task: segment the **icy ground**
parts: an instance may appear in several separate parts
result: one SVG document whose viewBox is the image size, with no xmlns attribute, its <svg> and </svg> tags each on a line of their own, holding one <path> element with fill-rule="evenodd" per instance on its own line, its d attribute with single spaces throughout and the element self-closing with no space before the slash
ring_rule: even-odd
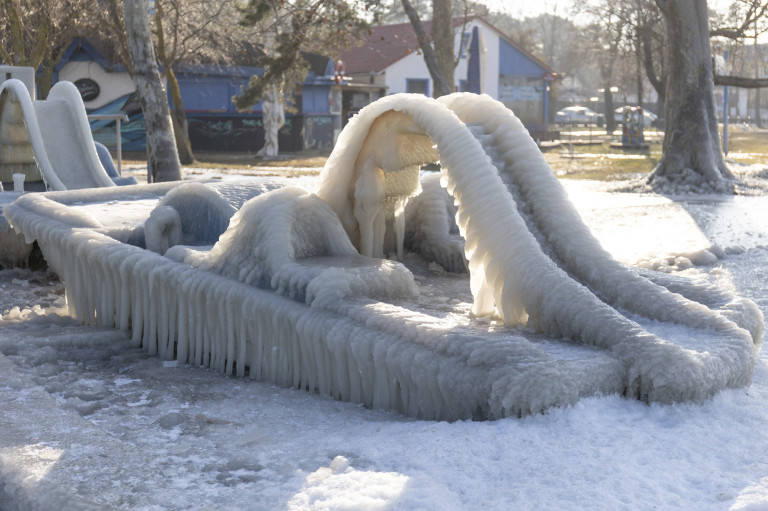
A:
<svg viewBox="0 0 768 511">
<path fill-rule="evenodd" d="M 521 419 L 453 423 L 420 421 L 308 393 L 221 375 L 209 370 L 162 361 L 130 347 L 122 332 L 80 326 L 63 315 L 63 288 L 52 274 L 9 269 L 0 276 L 0 510 L 30 509 L 221 510 L 311 510 L 624 509 L 768 509 L 768 352 L 762 350 L 750 388 L 724 391 L 705 403 L 669 406 L 649 405 L 615 396 L 586 399 L 571 407 Z M 702 197 L 677 203 L 655 195 L 612 193 L 604 184 L 565 181 L 572 199 L 605 246 L 623 261 L 706 279 L 753 299 L 768 317 L 768 196 Z M 718 244 L 722 258 L 713 265 L 689 267 L 688 258 L 670 256 L 692 254 Z"/>
</svg>

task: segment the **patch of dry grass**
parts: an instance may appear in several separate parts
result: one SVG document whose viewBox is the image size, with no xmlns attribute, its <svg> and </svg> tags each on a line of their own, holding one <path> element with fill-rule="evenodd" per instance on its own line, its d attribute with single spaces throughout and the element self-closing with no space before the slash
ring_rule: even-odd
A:
<svg viewBox="0 0 768 511">
<path fill-rule="evenodd" d="M 620 139 L 618 133 L 612 137 L 608 137 L 604 131 L 590 134 L 588 138 L 585 133 L 562 133 L 565 139 L 558 145 L 542 148 L 545 158 L 558 177 L 569 179 L 581 179 L 609 181 L 634 178 L 652 172 L 661 157 L 661 145 L 662 135 L 657 132 L 648 132 L 646 139 L 648 146 L 643 148 L 621 148 L 612 146 L 611 142 L 617 143 Z M 570 144 L 569 134 L 575 142 Z"/>
<path fill-rule="evenodd" d="M 587 155 L 576 155 L 572 157 L 567 153 L 550 153 L 544 154 L 546 159 L 558 177 L 568 179 L 580 179 L 610 181 L 635 178 L 641 175 L 650 173 L 655 167 L 658 162 L 658 157 L 652 154 L 644 155 L 627 155 L 627 157 L 615 157 L 610 154 L 591 153 Z"/>
<path fill-rule="evenodd" d="M 737 126 L 729 130 L 728 149 L 727 159 L 742 163 L 753 164 L 768 164 L 768 130 L 755 130 L 757 129 L 746 130 Z"/>
<path fill-rule="evenodd" d="M 561 133 L 563 139 L 559 144 L 543 148 L 542 151 L 548 163 L 559 177 L 567 179 L 580 179 L 608 181 L 630 179 L 648 175 L 660 160 L 663 132 L 646 131 L 647 149 L 624 149 L 612 147 L 609 141 L 618 139 L 618 131 L 612 140 L 605 131 L 565 131 Z M 227 173 L 295 177 L 319 172 L 327 160 L 328 152 L 309 151 L 298 153 L 288 153 L 274 159 L 264 159 L 250 153 L 214 152 L 196 153 L 197 162 L 187 168 L 210 168 Z M 737 125 L 729 129 L 729 151 L 727 158 L 736 162 L 752 164 L 768 164 L 768 130 L 747 129 Z M 123 165 L 147 165 L 143 153 L 124 154 Z"/>
</svg>

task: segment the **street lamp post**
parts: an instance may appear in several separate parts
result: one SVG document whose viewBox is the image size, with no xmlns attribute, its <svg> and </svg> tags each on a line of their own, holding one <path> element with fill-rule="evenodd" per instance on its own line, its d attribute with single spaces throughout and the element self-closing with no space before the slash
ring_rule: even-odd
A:
<svg viewBox="0 0 768 511">
<path fill-rule="evenodd" d="M 596 97 L 590 97 L 589 101 L 593 106 L 592 110 L 594 111 L 596 110 L 595 105 L 599 98 L 595 96 Z M 592 123 L 590 123 L 590 128 L 589 143 L 591 149 L 592 141 Z"/>
<path fill-rule="evenodd" d="M 723 106 L 723 151 L 726 156 L 728 153 L 728 139 L 729 119 L 728 112 L 729 104 L 728 106 L 729 98 L 729 89 L 726 84 L 723 88 L 724 101 Z"/>
</svg>

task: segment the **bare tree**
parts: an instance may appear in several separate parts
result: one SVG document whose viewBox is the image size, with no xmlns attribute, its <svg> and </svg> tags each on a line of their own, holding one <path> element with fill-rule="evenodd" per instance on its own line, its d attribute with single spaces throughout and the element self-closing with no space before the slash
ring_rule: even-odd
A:
<svg viewBox="0 0 768 511">
<path fill-rule="evenodd" d="M 452 0 L 432 0 L 432 10 L 431 39 L 427 34 L 426 30 L 418 13 L 409 0 L 401 0 L 404 9 L 414 29 L 427 67 L 434 84 L 433 97 L 439 97 L 454 92 L 454 72 L 460 56 L 454 53 L 454 37 L 453 18 L 454 8 Z M 466 22 L 470 7 L 468 3 L 464 0 L 462 4 L 464 8 L 463 17 Z"/>
<path fill-rule="evenodd" d="M 636 14 L 634 27 L 645 71 L 645 75 L 657 94 L 658 100 L 656 107 L 656 111 L 663 115 L 666 109 L 665 105 L 666 91 L 666 79 L 667 67 L 665 58 L 653 58 L 657 55 L 664 55 L 666 41 L 663 20 L 660 12 L 653 0 L 635 0 L 634 9 Z"/>
<path fill-rule="evenodd" d="M 648 180 L 656 189 L 681 191 L 734 193 L 734 176 L 726 164 L 720 142 L 714 92 L 715 84 L 749 87 L 768 86 L 768 80 L 730 76 L 714 76 L 710 40 L 710 33 L 732 37 L 749 29 L 749 24 L 738 26 L 731 30 L 720 29 L 710 32 L 707 0 L 655 0 L 663 16 L 667 39 L 665 59 L 668 70 L 666 86 L 666 124 L 662 158 Z M 767 10 L 759 6 L 760 2 L 754 1 L 750 13 L 751 23 L 758 16 L 763 16 Z"/>
<path fill-rule="evenodd" d="M 762 123 L 760 106 L 761 88 L 768 87 L 768 80 L 762 77 L 764 73 L 761 64 L 759 38 L 768 31 L 768 3 L 764 0 L 736 0 L 730 6 L 725 16 L 714 16 L 713 21 L 714 27 L 710 34 L 721 39 L 717 40 L 723 50 L 727 49 L 731 55 L 728 68 L 733 69 L 738 75 L 729 74 L 725 76 L 716 69 L 715 84 L 741 87 L 754 90 L 750 95 L 754 99 L 753 103 L 755 116 L 754 121 L 759 127 Z M 723 44 L 723 38 L 728 41 Z M 752 43 L 748 44 L 750 38 Z"/>
<path fill-rule="evenodd" d="M 759 80 L 761 75 L 760 62 L 761 64 L 759 45 L 758 43 L 760 34 L 759 33 L 757 19 L 754 23 L 753 42 L 753 53 L 754 75 L 755 79 Z M 755 122 L 758 127 L 762 127 L 761 104 L 761 88 L 756 88 L 754 96 L 755 110 Z"/>
<path fill-rule="evenodd" d="M 410 19 L 404 10 L 401 0 L 389 0 L 382 3 L 384 4 L 378 22 L 382 24 L 388 24 L 409 23 Z M 432 10 L 431 0 L 409 0 L 411 6 L 417 13 L 420 19 L 428 19 L 431 15 L 431 8 Z"/>
<path fill-rule="evenodd" d="M 248 27 L 254 27 L 262 52 L 260 62 L 265 71 L 259 76 L 253 76 L 241 94 L 235 97 L 236 107 L 246 109 L 264 99 L 268 91 L 281 91 L 275 99 L 282 104 L 285 95 L 292 94 L 296 84 L 302 82 L 309 66 L 301 53 L 317 51 L 325 55 L 334 54 L 368 27 L 368 23 L 360 14 L 365 11 L 376 13 L 380 6 L 375 0 L 250 0 L 239 8 L 241 14 L 240 25 Z"/>
<path fill-rule="evenodd" d="M 131 64 L 132 75 L 137 91 L 146 125 L 146 132 L 148 167 L 148 179 L 155 181 L 172 181 L 181 179 L 181 167 L 177 152 L 169 106 L 156 61 L 152 41 L 146 3 L 144 0 L 125 0 L 125 20 L 128 48 Z"/>
<path fill-rule="evenodd" d="M 434 84 L 434 89 L 433 96 L 438 97 L 449 94 L 454 90 L 452 86 L 453 80 L 452 72 L 448 77 L 441 72 L 441 68 L 436 52 L 420 18 L 418 14 L 411 4 L 409 0 L 401 0 L 406 13 L 414 29 L 429 72 Z M 451 43 L 451 54 L 453 54 L 453 46 Z M 438 2 L 448 0 L 435 0 Z"/>
<path fill-rule="evenodd" d="M 77 38 L 93 32 L 94 28 L 85 14 L 96 6 L 89 0 L 78 0 L 65 2 L 60 0 L 0 0 L 0 60 L 11 65 L 32 67 L 41 71 L 36 81 L 40 97 L 45 98 L 53 83 L 53 70 L 70 44 Z"/>
<path fill-rule="evenodd" d="M 664 82 L 664 75 L 665 71 L 663 67 L 664 59 L 654 57 L 662 52 L 664 42 L 663 23 L 660 13 L 653 0 L 633 0 L 624 5 L 621 14 L 624 18 L 627 26 L 626 35 L 634 61 L 634 85 L 637 89 L 638 105 L 645 106 L 644 95 L 646 79 L 655 90 L 661 104 L 656 105 L 657 111 L 663 112 Z"/>
<path fill-rule="evenodd" d="M 586 28 L 591 38 L 593 50 L 591 57 L 596 61 L 601 79 L 601 86 L 605 107 L 605 120 L 608 133 L 612 133 L 616 127 L 614 116 L 614 97 L 616 81 L 616 64 L 626 42 L 627 20 L 624 3 L 606 0 L 586 8 L 586 12 L 592 14 L 596 21 Z"/>
<path fill-rule="evenodd" d="M 231 64 L 240 56 L 244 40 L 251 35 L 237 25 L 238 15 L 233 1 L 209 2 L 202 0 L 155 0 L 155 14 L 150 19 L 158 64 L 167 84 L 170 97 L 175 138 L 181 164 L 192 164 L 195 160 L 188 134 L 186 113 L 176 73 L 177 69 L 183 65 L 210 64 Z M 102 0 L 102 9 L 95 13 L 100 25 L 111 32 L 110 36 L 101 40 L 102 48 L 109 47 L 115 57 L 130 70 L 131 66 L 124 34 L 124 10 L 119 0 Z"/>
<path fill-rule="evenodd" d="M 454 74 L 457 62 L 454 52 L 454 33 L 452 21 L 452 7 L 451 0 L 433 0 L 433 15 L 431 29 L 431 36 L 434 44 L 435 54 L 440 75 L 446 79 L 449 85 L 447 93 L 453 92 Z"/>
<path fill-rule="evenodd" d="M 176 37 L 167 46 L 164 26 L 165 4 L 164 0 L 156 0 L 155 29 L 157 44 L 157 52 L 158 60 L 161 65 L 171 96 L 173 129 L 180 163 L 189 165 L 195 161 L 188 135 L 186 114 L 179 84 L 173 67 L 179 62 L 175 50 L 179 48 Z M 178 20 L 180 2 L 168 2 L 171 9 L 175 9 Z M 172 24 L 171 31 L 172 36 L 178 36 L 178 23 Z M 174 13 L 169 13 L 172 18 Z M 224 4 L 218 3 L 219 7 Z"/>
<path fill-rule="evenodd" d="M 156 12 L 154 18 L 154 30 L 158 61 L 168 85 L 172 109 L 172 116 L 180 160 L 184 164 L 195 162 L 189 139 L 186 114 L 175 69 L 184 64 L 228 64 L 233 62 L 243 42 L 250 34 L 236 23 L 238 14 L 232 1 L 210 2 L 206 0 L 155 0 Z"/>
<path fill-rule="evenodd" d="M 710 36 L 715 37 L 724 37 L 730 39 L 737 39 L 745 37 L 752 28 L 759 34 L 765 32 L 768 28 L 764 23 L 760 29 L 757 28 L 760 21 L 764 22 L 768 13 L 768 3 L 763 0 L 736 0 L 730 5 L 728 16 L 724 19 L 720 20 L 710 31 Z"/>
<path fill-rule="evenodd" d="M 724 192 L 733 190 L 733 175 L 726 165 L 720 145 L 717 114 L 715 104 L 712 58 L 710 46 L 707 0 L 655 0 L 663 15 L 666 28 L 667 45 L 666 60 L 669 71 L 666 86 L 666 127 L 661 160 L 649 178 L 649 182 L 657 189 L 700 192 L 707 191 Z"/>
</svg>

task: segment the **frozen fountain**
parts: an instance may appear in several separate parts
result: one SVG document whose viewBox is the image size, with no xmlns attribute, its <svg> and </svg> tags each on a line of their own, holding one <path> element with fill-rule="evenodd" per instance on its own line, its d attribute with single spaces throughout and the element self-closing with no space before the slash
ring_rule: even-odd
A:
<svg viewBox="0 0 768 511">
<path fill-rule="evenodd" d="M 161 184 L 25 195 L 4 210 L 6 218 L 30 240 L 36 239 L 49 263 L 65 283 L 70 313 L 86 323 L 131 330 L 134 342 L 161 357 L 199 365 L 429 419 L 491 419 L 535 413 L 591 395 L 620 393 L 632 398 L 663 403 L 702 400 L 725 388 L 749 385 L 763 333 L 763 318 L 754 303 L 710 286 L 670 275 L 636 271 L 613 260 L 585 226 L 531 137 L 511 111 L 485 95 L 455 94 L 436 100 L 417 95 L 390 95 L 363 109 L 344 129 L 313 193 L 281 182 Z M 422 173 L 420 165 L 440 161 L 440 175 Z M 434 264 L 452 273 L 429 271 Z"/>
</svg>

